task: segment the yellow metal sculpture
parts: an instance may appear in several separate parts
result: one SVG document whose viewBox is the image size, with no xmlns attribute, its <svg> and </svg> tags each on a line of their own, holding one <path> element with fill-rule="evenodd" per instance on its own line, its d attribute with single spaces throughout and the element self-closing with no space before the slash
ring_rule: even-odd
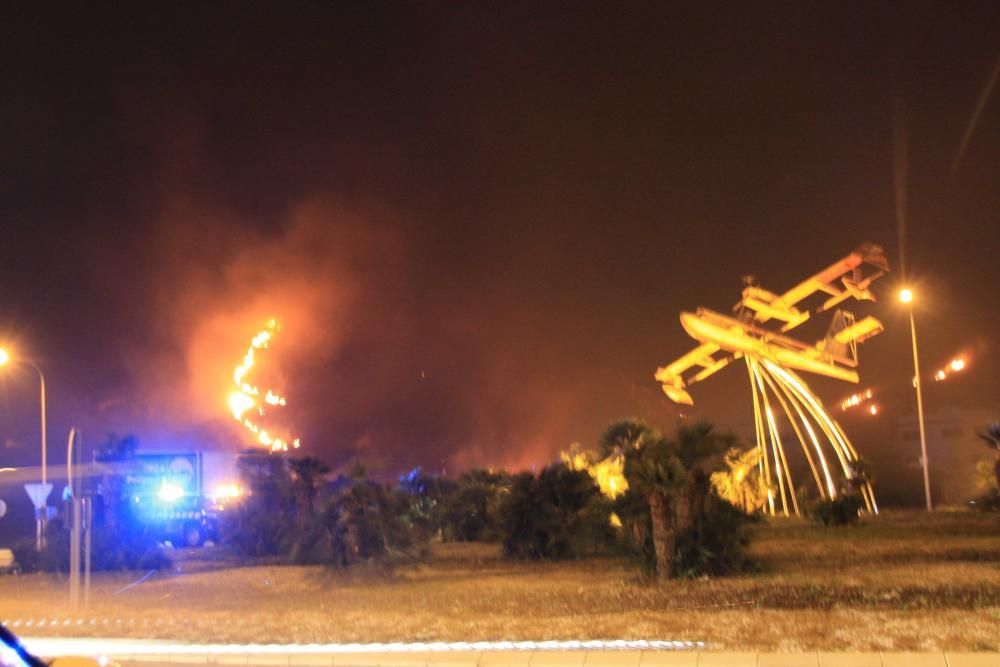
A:
<svg viewBox="0 0 1000 667">
<path fill-rule="evenodd" d="M 786 335 L 789 331 L 849 300 L 875 300 L 868 287 L 889 270 L 882 248 L 866 243 L 853 252 L 779 296 L 760 287 L 752 277 L 745 278 L 745 286 L 732 318 L 704 308 L 679 315 L 684 330 L 701 344 L 672 363 L 657 369 L 655 376 L 670 399 L 680 404 L 693 405 L 688 387 L 711 376 L 736 359 L 744 358 L 750 378 L 757 446 L 762 450 L 758 469 L 767 486 L 767 511 L 775 515 L 778 502 L 782 514 L 801 514 L 777 416 L 783 413 L 804 453 L 821 498 L 834 498 L 839 494 L 834 479 L 840 477 L 855 482 L 870 513 L 879 511 L 869 481 L 858 478 L 858 454 L 841 428 L 796 371 L 809 372 L 850 382 L 858 383 L 858 344 L 883 331 L 882 323 L 870 315 L 857 321 L 849 311 L 836 310 L 826 335 L 812 345 Z M 765 325 L 780 323 L 776 330 Z"/>
</svg>

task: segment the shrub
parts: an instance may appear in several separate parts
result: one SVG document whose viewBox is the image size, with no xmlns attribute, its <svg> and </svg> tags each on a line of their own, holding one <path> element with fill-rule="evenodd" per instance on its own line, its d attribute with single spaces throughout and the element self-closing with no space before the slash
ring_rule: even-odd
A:
<svg viewBox="0 0 1000 667">
<path fill-rule="evenodd" d="M 296 518 L 296 490 L 286 458 L 265 453 L 251 452 L 239 457 L 238 466 L 242 483 L 247 492 L 242 501 L 225 512 L 221 526 L 221 540 L 240 555 L 251 558 L 270 557 L 288 554 L 296 543 L 298 528 Z"/>
<path fill-rule="evenodd" d="M 91 548 L 91 571 L 108 571 L 165 569 L 171 566 L 172 562 L 163 549 L 153 538 L 142 535 L 121 533 L 106 526 L 98 526 L 93 529 Z M 46 534 L 46 541 L 42 552 L 36 552 L 34 539 L 27 539 L 16 543 L 13 549 L 18 567 L 24 572 L 69 572 L 70 558 L 70 533 L 56 524 Z"/>
<path fill-rule="evenodd" d="M 35 538 L 24 538 L 14 543 L 12 549 L 17 569 L 22 572 L 28 573 L 40 571 L 44 571 L 42 564 L 43 555 L 35 550 Z"/>
<path fill-rule="evenodd" d="M 294 539 L 295 527 L 289 516 L 273 507 L 268 506 L 266 502 L 253 496 L 248 496 L 242 503 L 227 510 L 221 526 L 221 535 L 222 541 L 240 555 L 251 558 L 257 558 L 282 555 L 287 552 Z"/>
<path fill-rule="evenodd" d="M 505 500 L 501 510 L 502 549 L 504 556 L 521 559 L 541 559 L 553 554 L 550 545 L 550 531 L 554 531 L 557 518 L 553 507 L 544 501 L 536 477 L 529 473 L 523 473 L 513 476 L 510 494 Z"/>
<path fill-rule="evenodd" d="M 435 537 L 445 540 L 446 511 L 459 485 L 453 480 L 441 476 L 425 474 L 420 467 L 416 467 L 399 479 L 398 490 L 407 496 L 409 504 L 408 512 L 414 524 L 426 533 L 428 539 Z"/>
<path fill-rule="evenodd" d="M 812 506 L 810 514 L 815 521 L 825 526 L 841 526 L 852 525 L 858 522 L 863 504 L 862 498 L 856 494 L 841 493 L 837 498 L 820 500 Z"/>
<path fill-rule="evenodd" d="M 970 506 L 979 511 L 985 512 L 1000 511 L 1000 490 L 992 489 L 970 501 Z"/>
<path fill-rule="evenodd" d="M 499 473 L 475 468 L 460 475 L 457 486 L 444 502 L 441 527 L 444 539 L 451 541 L 493 541 L 499 539 L 501 535 L 500 509 L 511 487 L 512 479 L 507 473 Z"/>
<path fill-rule="evenodd" d="M 512 481 L 511 489 L 501 508 L 501 520 L 503 552 L 506 557 L 524 559 L 556 559 L 579 556 L 605 548 L 612 540 L 613 534 L 610 528 L 610 505 L 587 472 L 570 470 L 562 462 L 545 467 L 538 477 L 525 473 L 515 476 Z"/>
<path fill-rule="evenodd" d="M 634 562 L 646 576 L 653 576 L 656 572 L 656 561 L 655 550 L 652 538 L 652 521 L 648 503 L 645 497 L 630 487 L 626 492 L 613 501 L 613 511 L 619 518 L 622 524 L 619 536 L 619 546 Z"/>
<path fill-rule="evenodd" d="M 422 555 L 429 535 L 422 522 L 411 515 L 411 500 L 407 493 L 389 488 L 369 480 L 356 480 L 352 485 L 333 500 L 325 513 L 324 524 L 330 541 L 327 562 L 339 568 L 375 559 L 400 560 Z"/>
<path fill-rule="evenodd" d="M 690 577 L 705 575 L 716 576 L 740 572 L 751 568 L 753 564 L 748 554 L 750 540 L 749 525 L 758 520 L 712 492 L 706 498 L 701 513 L 695 517 L 692 527 L 678 535 L 674 569 L 677 576 Z"/>
<path fill-rule="evenodd" d="M 673 577 L 717 576 L 738 573 L 752 568 L 754 564 L 748 553 L 751 537 L 750 526 L 760 520 L 754 515 L 748 514 L 719 496 L 713 491 L 707 495 L 700 511 L 693 516 L 691 526 L 677 534 L 673 563 Z M 630 491 L 617 499 L 614 508 L 616 514 L 622 518 L 621 545 L 628 556 L 636 562 L 644 574 L 651 576 L 656 575 L 656 556 L 652 538 L 651 518 L 648 503 L 640 495 Z"/>
<path fill-rule="evenodd" d="M 420 495 L 421 481 L 418 474 L 408 479 L 412 484 L 404 490 L 392 488 L 366 479 L 363 465 L 355 462 L 353 479 L 345 479 L 338 492 L 320 487 L 320 480 L 327 469 L 320 461 L 313 459 L 287 459 L 276 455 L 251 453 L 240 459 L 241 478 L 248 492 L 242 502 L 227 512 L 222 528 L 223 541 L 240 555 L 251 558 L 273 557 L 300 564 L 326 564 L 342 567 L 375 559 L 406 559 L 420 554 L 434 529 L 428 511 L 430 506 Z"/>
</svg>

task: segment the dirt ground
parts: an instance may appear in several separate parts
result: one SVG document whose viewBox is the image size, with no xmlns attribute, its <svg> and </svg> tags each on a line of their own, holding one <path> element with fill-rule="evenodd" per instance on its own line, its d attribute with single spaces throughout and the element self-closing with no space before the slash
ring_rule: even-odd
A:
<svg viewBox="0 0 1000 667">
<path fill-rule="evenodd" d="M 332 642 L 590 639 L 652 639 L 706 641 L 711 647 L 768 650 L 852 649 L 861 650 L 1000 650 L 1000 518 L 966 513 L 940 513 L 929 517 L 919 514 L 887 514 L 854 528 L 826 529 L 793 520 L 777 520 L 758 527 L 753 549 L 759 571 L 737 577 L 657 583 L 645 580 L 624 560 L 609 558 L 557 563 L 521 563 L 502 560 L 497 545 L 439 544 L 425 561 L 388 570 L 368 567 L 340 573 L 320 567 L 263 566 L 235 568 L 220 550 L 181 553 L 172 572 L 95 575 L 90 606 L 75 613 L 68 609 L 68 582 L 65 576 L 31 575 L 0 577 L 0 618 L 22 634 L 176 639 L 204 642 Z"/>
</svg>

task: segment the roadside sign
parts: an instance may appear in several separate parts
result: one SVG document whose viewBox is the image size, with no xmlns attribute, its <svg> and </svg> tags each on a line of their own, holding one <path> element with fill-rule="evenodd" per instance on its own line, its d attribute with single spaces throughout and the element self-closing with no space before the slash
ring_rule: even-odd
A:
<svg viewBox="0 0 1000 667">
<path fill-rule="evenodd" d="M 53 486 L 51 483 L 26 483 L 24 487 L 32 502 L 36 511 L 45 507 L 47 499 L 52 490 Z"/>
</svg>

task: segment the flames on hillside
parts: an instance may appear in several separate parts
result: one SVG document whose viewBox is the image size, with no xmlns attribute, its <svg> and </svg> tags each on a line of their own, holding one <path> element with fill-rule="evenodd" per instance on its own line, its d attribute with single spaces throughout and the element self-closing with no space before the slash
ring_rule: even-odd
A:
<svg viewBox="0 0 1000 667">
<path fill-rule="evenodd" d="M 229 393 L 228 406 L 234 419 L 242 424 L 254 437 L 256 442 L 274 452 L 281 452 L 301 446 L 299 438 L 287 435 L 283 437 L 270 432 L 250 416 L 263 417 L 269 407 L 286 406 L 287 400 L 270 389 L 266 390 L 262 396 L 258 387 L 248 381 L 248 377 L 258 363 L 258 353 L 268 348 L 280 330 L 280 323 L 272 317 L 253 337 L 241 363 L 234 369 L 232 378 L 235 388 Z"/>
</svg>

